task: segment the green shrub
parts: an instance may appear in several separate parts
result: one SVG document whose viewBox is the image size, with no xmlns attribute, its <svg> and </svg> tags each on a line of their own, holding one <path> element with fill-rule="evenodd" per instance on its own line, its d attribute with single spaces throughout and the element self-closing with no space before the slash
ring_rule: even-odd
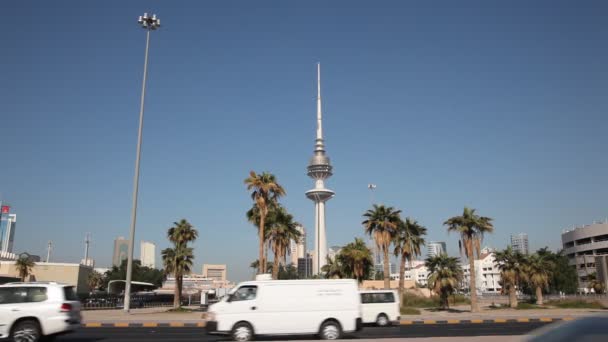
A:
<svg viewBox="0 0 608 342">
<path fill-rule="evenodd" d="M 574 300 L 560 300 L 550 301 L 545 304 L 560 308 L 581 309 L 606 309 L 600 302 L 596 301 L 586 301 L 578 299 Z"/>
<path fill-rule="evenodd" d="M 401 315 L 419 315 L 421 314 L 420 310 L 415 308 L 409 307 L 401 307 L 400 310 Z"/>
<path fill-rule="evenodd" d="M 547 309 L 547 307 L 541 306 L 538 305 L 525 302 L 519 302 L 517 308 L 515 309 L 519 310 L 538 309 Z"/>
<path fill-rule="evenodd" d="M 420 296 L 410 293 L 404 293 L 403 298 L 402 304 L 404 307 L 427 308 L 431 308 L 440 307 L 439 297 L 435 295 L 430 298 Z M 460 294 L 455 295 L 450 295 L 448 298 L 450 306 L 457 305 L 470 304 L 470 299 Z"/>
</svg>

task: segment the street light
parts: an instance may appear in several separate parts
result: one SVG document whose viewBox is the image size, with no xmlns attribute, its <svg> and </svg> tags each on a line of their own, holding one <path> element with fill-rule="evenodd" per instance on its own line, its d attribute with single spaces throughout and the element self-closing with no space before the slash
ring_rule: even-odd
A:
<svg viewBox="0 0 608 342">
<path fill-rule="evenodd" d="M 160 19 L 153 13 L 151 17 L 146 13 L 138 18 L 138 22 L 146 31 L 146 42 L 143 77 L 139 121 L 137 149 L 136 156 L 132 206 L 130 232 L 127 267 L 126 281 L 124 301 L 124 311 L 129 313 L 130 307 L 130 301 L 134 246 L 138 190 L 140 163 L 140 158 L 142 139 L 145 94 L 147 73 L 148 56 L 150 37 L 150 31 L 155 30 L 160 27 Z"/>
</svg>

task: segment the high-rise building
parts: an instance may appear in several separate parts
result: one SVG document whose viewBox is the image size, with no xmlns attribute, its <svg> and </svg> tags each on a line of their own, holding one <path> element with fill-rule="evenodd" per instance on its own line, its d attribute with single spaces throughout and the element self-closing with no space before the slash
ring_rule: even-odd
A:
<svg viewBox="0 0 608 342">
<path fill-rule="evenodd" d="M 608 255 L 608 220 L 603 222 L 596 222 L 563 231 L 561 235 L 563 249 L 562 253 L 568 257 L 570 266 L 575 267 L 577 272 L 579 287 L 578 291 L 585 293 L 589 291 L 589 276 L 598 272 L 596 262 L 598 256 L 604 256 Z"/>
<path fill-rule="evenodd" d="M 300 258 L 299 257 L 297 265 L 298 271 L 298 275 L 300 279 L 307 279 L 311 277 L 312 275 L 312 258 L 310 254 L 307 254 L 306 257 Z"/>
<path fill-rule="evenodd" d="M 511 246 L 514 251 L 519 252 L 525 255 L 529 255 L 528 235 L 525 233 L 519 233 L 521 234 L 511 235 Z"/>
<path fill-rule="evenodd" d="M 156 254 L 155 253 L 155 249 L 156 247 L 154 243 L 145 241 L 141 241 L 140 246 L 140 257 L 141 265 L 147 267 L 152 268 L 156 268 L 155 259 Z"/>
<path fill-rule="evenodd" d="M 332 168 L 329 157 L 326 154 L 324 143 L 322 127 L 322 112 L 321 101 L 320 78 L 320 63 L 317 67 L 317 127 L 314 154 L 309 163 L 307 169 L 307 173 L 315 182 L 315 187 L 306 192 L 306 196 L 315 203 L 315 252 L 313 262 L 313 274 L 319 274 L 322 267 L 326 264 L 327 248 L 325 220 L 325 203 L 333 197 L 335 193 L 325 187 L 324 181 L 333 175 Z"/>
<path fill-rule="evenodd" d="M 306 250 L 306 234 L 304 228 L 301 226 L 297 226 L 296 228 L 301 234 L 299 241 L 291 240 L 290 243 L 290 250 L 291 262 L 293 266 L 297 267 L 299 258 L 303 258 L 305 254 Z"/>
<path fill-rule="evenodd" d="M 16 227 L 16 214 L 10 214 L 10 205 L 3 205 L 0 201 L 0 251 L 7 253 L 13 253 L 13 246 L 14 238 Z"/>
<path fill-rule="evenodd" d="M 222 265 L 204 264 L 203 267 L 203 277 L 204 277 L 215 280 L 216 281 L 226 281 L 227 277 L 227 270 L 226 265 Z"/>
<path fill-rule="evenodd" d="M 434 257 L 443 254 L 447 254 L 446 242 L 430 242 L 428 243 L 427 244 L 427 258 L 430 257 Z"/>
<path fill-rule="evenodd" d="M 123 237 L 119 237 L 114 240 L 113 263 L 113 265 L 119 267 L 122 263 L 124 259 L 125 261 L 128 257 L 129 240 L 128 240 Z"/>
</svg>

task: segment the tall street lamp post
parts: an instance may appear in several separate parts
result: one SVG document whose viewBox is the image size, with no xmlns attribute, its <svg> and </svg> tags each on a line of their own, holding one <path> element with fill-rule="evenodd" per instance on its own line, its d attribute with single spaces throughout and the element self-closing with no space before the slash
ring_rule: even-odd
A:
<svg viewBox="0 0 608 342">
<path fill-rule="evenodd" d="M 146 13 L 138 18 L 138 22 L 146 31 L 146 41 L 144 65 L 139 121 L 137 149 L 136 155 L 132 207 L 131 216 L 130 235 L 127 266 L 126 280 L 124 302 L 124 311 L 129 313 L 130 307 L 131 287 L 134 247 L 138 191 L 140 164 L 140 155 L 141 151 L 145 96 L 147 72 L 148 56 L 150 37 L 150 31 L 155 30 L 160 27 L 160 20 L 154 13 L 150 16 Z"/>
</svg>

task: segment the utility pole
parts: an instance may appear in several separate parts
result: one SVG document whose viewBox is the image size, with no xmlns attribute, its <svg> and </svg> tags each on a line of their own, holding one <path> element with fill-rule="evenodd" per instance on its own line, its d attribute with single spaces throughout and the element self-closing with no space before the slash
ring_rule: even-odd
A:
<svg viewBox="0 0 608 342">
<path fill-rule="evenodd" d="M 88 266 L 89 264 L 88 260 L 89 258 L 89 248 L 91 237 L 91 233 L 86 233 L 85 238 L 85 249 L 84 264 Z"/>
<path fill-rule="evenodd" d="M 47 250 L 47 255 L 46 262 L 48 263 L 50 262 L 50 258 L 52 246 L 52 241 L 48 241 Z"/>
</svg>

